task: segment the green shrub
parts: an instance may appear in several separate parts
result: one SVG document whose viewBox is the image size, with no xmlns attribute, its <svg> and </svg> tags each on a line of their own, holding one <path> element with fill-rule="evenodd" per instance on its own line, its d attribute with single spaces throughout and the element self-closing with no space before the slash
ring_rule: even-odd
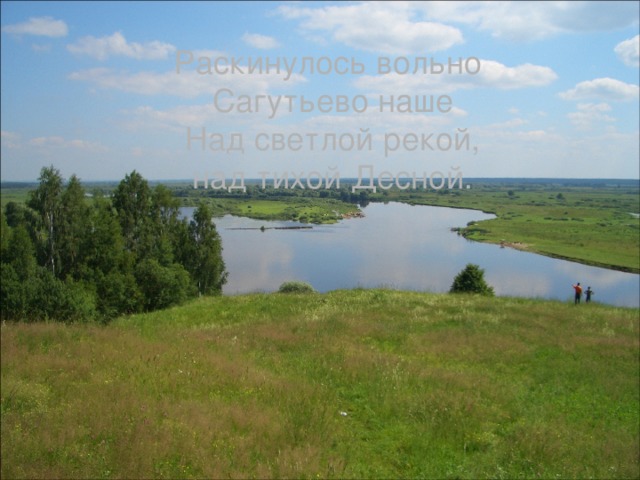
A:
<svg viewBox="0 0 640 480">
<path fill-rule="evenodd" d="M 96 318 L 96 299 L 94 294 L 81 283 L 69 279 L 65 281 L 56 278 L 50 270 L 38 266 L 37 274 L 32 280 L 26 293 L 29 303 L 26 319 L 31 321 L 44 320 L 67 321 L 88 321 Z"/>
<path fill-rule="evenodd" d="M 289 281 L 281 284 L 279 288 L 279 293 L 314 293 L 315 290 L 309 283 L 301 281 Z"/>
<path fill-rule="evenodd" d="M 492 287 L 488 285 L 484 279 L 484 270 L 477 265 L 473 264 L 467 264 L 465 268 L 456 276 L 450 290 L 450 293 L 475 293 L 490 296 L 494 296 L 494 291 Z"/>
<path fill-rule="evenodd" d="M 138 264 L 136 268 L 135 275 L 139 288 L 144 298 L 144 310 L 149 311 L 165 308 L 182 303 L 188 298 L 189 294 L 190 285 L 188 272 L 180 264 L 173 264 L 167 267 L 163 266 L 155 259 L 147 259 Z"/>
</svg>

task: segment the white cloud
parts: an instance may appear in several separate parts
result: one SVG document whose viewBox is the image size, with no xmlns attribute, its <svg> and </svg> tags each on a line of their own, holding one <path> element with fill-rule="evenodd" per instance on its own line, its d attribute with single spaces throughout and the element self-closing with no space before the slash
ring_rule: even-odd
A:
<svg viewBox="0 0 640 480">
<path fill-rule="evenodd" d="M 87 36 L 80 39 L 74 44 L 67 45 L 67 49 L 74 54 L 87 55 L 100 60 L 104 60 L 111 56 L 123 56 L 141 60 L 158 60 L 165 59 L 176 50 L 176 47 L 167 43 L 156 41 L 149 42 L 142 44 L 135 42 L 128 42 L 121 32 L 116 32 L 110 36 L 98 38 L 91 36 Z"/>
<path fill-rule="evenodd" d="M 557 76 L 551 68 L 537 65 L 525 64 L 514 67 L 509 67 L 497 62 L 489 60 L 480 60 L 481 70 L 475 75 L 450 75 L 446 74 L 434 75 L 405 75 L 391 74 L 376 76 L 363 75 L 354 82 L 357 87 L 370 93 L 384 93 L 388 94 L 411 93 L 449 93 L 458 90 L 484 87 L 502 89 L 513 89 L 545 86 L 556 80 Z"/>
<path fill-rule="evenodd" d="M 50 150 L 51 149 L 71 149 L 92 152 L 104 152 L 108 150 L 105 146 L 98 142 L 92 142 L 78 139 L 68 140 L 59 136 L 48 136 L 46 137 L 39 137 L 33 138 L 28 141 L 29 146 Z"/>
<path fill-rule="evenodd" d="M 479 126 L 469 126 L 474 141 L 480 148 L 472 163 L 463 166 L 465 176 L 534 177 L 583 178 L 601 178 L 605 170 L 608 178 L 637 178 L 638 164 L 638 132 L 626 133 L 617 133 L 614 128 L 597 130 L 587 135 L 581 131 L 570 134 L 556 131 L 552 128 L 543 129 L 509 128 L 508 122 Z"/>
<path fill-rule="evenodd" d="M 365 2 L 360 4 L 327 6 L 319 8 L 302 8 L 296 5 L 284 5 L 279 7 L 277 12 L 286 19 L 301 20 L 300 28 L 305 32 L 324 31 L 331 33 L 333 40 L 358 49 L 389 54 L 403 54 L 441 51 L 463 42 L 463 36 L 459 29 L 439 23 L 414 20 L 415 8 L 408 2 Z"/>
<path fill-rule="evenodd" d="M 20 148 L 20 135 L 14 132 L 7 131 L 3 129 L 0 133 L 0 141 L 3 148 L 9 148 L 11 149 Z"/>
<path fill-rule="evenodd" d="M 481 60 L 481 70 L 477 75 L 477 79 L 482 86 L 504 89 L 512 89 L 528 87 L 537 87 L 546 86 L 558 78 L 552 68 L 534 65 L 528 63 L 514 67 L 508 67 L 498 62 L 487 60 Z"/>
<path fill-rule="evenodd" d="M 31 35 L 51 37 L 62 37 L 66 36 L 68 32 L 68 28 L 65 22 L 61 20 L 56 20 L 53 18 L 48 16 L 46 17 L 31 17 L 28 21 L 21 23 L 2 27 L 2 31 L 6 33 L 20 35 Z"/>
<path fill-rule="evenodd" d="M 518 1 L 514 2 L 464 2 L 434 1 L 432 2 L 416 2 L 412 4 L 416 10 L 421 10 L 428 18 L 439 21 L 469 24 L 479 30 L 488 31 L 494 36 L 516 41 L 529 41 L 542 39 L 565 33 L 582 33 L 590 31 L 605 31 L 637 25 L 639 14 L 638 2 L 561 2 Z"/>
<path fill-rule="evenodd" d="M 414 114 L 390 112 L 380 112 L 377 107 L 369 107 L 364 113 L 353 115 L 318 115 L 305 120 L 301 125 L 292 125 L 293 129 L 298 129 L 302 126 L 307 132 L 326 132 L 331 133 L 336 131 L 345 132 L 359 132 L 365 127 L 375 136 L 381 137 L 382 133 L 396 132 L 428 131 L 432 129 L 440 129 L 447 130 L 456 126 L 454 122 L 459 121 L 467 116 L 467 112 L 455 106 L 448 114 L 434 115 Z"/>
<path fill-rule="evenodd" d="M 637 2 L 549 2 L 529 1 L 505 2 L 430 1 L 426 2 L 364 2 L 350 5 L 330 6 L 318 8 L 307 8 L 296 5 L 280 6 L 277 11 L 284 18 L 301 21 L 300 26 L 304 32 L 323 31 L 330 32 L 334 40 L 359 49 L 392 54 L 404 54 L 443 50 L 463 41 L 461 32 L 449 23 L 468 24 L 479 30 L 491 32 L 492 36 L 517 41 L 539 40 L 563 33 L 582 33 L 590 31 L 604 31 L 638 25 L 639 8 Z"/>
<path fill-rule="evenodd" d="M 69 79 L 88 82 L 96 85 L 101 88 L 113 89 L 145 95 L 169 95 L 184 98 L 193 98 L 203 95 L 212 95 L 222 87 L 229 87 L 235 95 L 265 93 L 273 86 L 293 86 L 307 80 L 301 75 L 295 73 L 285 82 L 286 72 L 278 73 L 243 75 L 202 75 L 193 70 L 187 70 L 177 74 L 174 70 L 162 73 L 150 72 L 141 72 L 133 73 L 116 71 L 108 68 L 97 68 L 70 73 Z"/>
<path fill-rule="evenodd" d="M 277 40 L 272 37 L 267 36 L 258 34 L 253 34 L 245 33 L 242 38 L 242 39 L 246 44 L 255 48 L 262 49 L 271 49 L 279 47 L 280 45 Z"/>
<path fill-rule="evenodd" d="M 389 129 L 431 128 L 449 126 L 454 120 L 458 120 L 467 116 L 467 112 L 455 106 L 445 115 L 428 116 L 419 114 L 380 112 L 377 107 L 370 106 L 365 112 L 352 115 L 317 115 L 310 117 L 299 123 L 284 124 L 280 123 L 272 124 L 271 111 L 267 108 L 257 113 L 247 114 L 235 112 L 224 113 L 217 111 L 211 102 L 201 105 L 181 105 L 161 111 L 150 106 L 143 106 L 122 112 L 126 119 L 122 124 L 125 128 L 132 130 L 170 130 L 184 134 L 186 126 L 195 129 L 215 124 L 232 125 L 236 128 L 241 124 L 246 131 L 247 126 L 255 130 L 294 133 L 334 132 L 338 130 L 346 132 L 358 132 L 359 128 L 365 127 L 372 131 L 384 128 Z M 289 115 L 287 109 L 279 109 L 275 118 L 279 119 Z M 199 130 L 193 134 L 200 134 Z"/>
<path fill-rule="evenodd" d="M 560 98 L 567 100 L 580 100 L 592 98 L 597 98 L 610 101 L 623 101 L 638 100 L 640 88 L 636 85 L 628 84 L 608 77 L 606 78 L 600 78 L 588 81 L 584 81 L 579 83 L 572 89 L 559 93 Z"/>
<path fill-rule="evenodd" d="M 567 116 L 575 127 L 579 129 L 589 129 L 601 122 L 614 122 L 615 119 L 603 112 L 608 112 L 612 110 L 611 106 L 606 103 L 600 103 L 596 104 L 590 103 L 581 103 L 577 105 L 578 111 L 570 113 Z"/>
<path fill-rule="evenodd" d="M 74 72 L 69 75 L 69 79 L 89 82 L 101 88 L 118 90 L 145 95 L 173 95 L 185 98 L 191 98 L 208 93 L 213 93 L 216 87 L 208 77 L 191 72 L 184 72 L 178 75 L 174 72 L 157 73 L 153 72 L 140 72 L 134 73 L 120 72 L 107 68 L 95 68 L 92 69 Z"/>
<path fill-rule="evenodd" d="M 614 48 L 614 51 L 622 62 L 626 65 L 636 68 L 640 66 L 640 35 L 636 35 L 635 37 L 621 42 Z"/>
<path fill-rule="evenodd" d="M 207 126 L 216 121 L 226 120 L 228 122 L 230 118 L 224 118 L 224 114 L 216 111 L 212 103 L 202 105 L 179 106 L 165 110 L 158 110 L 149 106 L 142 106 L 132 110 L 127 110 L 122 112 L 126 119 L 121 125 L 125 128 L 132 131 L 147 130 L 162 130 L 176 132 L 185 135 L 185 127 L 190 127 L 195 132 L 194 136 L 200 133 L 199 128 Z"/>
</svg>

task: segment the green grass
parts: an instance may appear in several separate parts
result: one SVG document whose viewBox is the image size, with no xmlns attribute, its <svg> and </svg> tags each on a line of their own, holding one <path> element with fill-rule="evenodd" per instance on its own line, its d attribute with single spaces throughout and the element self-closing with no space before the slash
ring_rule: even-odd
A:
<svg viewBox="0 0 640 480">
<path fill-rule="evenodd" d="M 332 478 L 639 478 L 640 399 L 639 310 L 536 300 L 373 290 L 355 290 L 316 294 L 260 294 L 200 299 L 184 306 L 150 314 L 121 318 L 106 327 L 86 324 L 3 324 L 1 382 L 2 478 Z"/>
<path fill-rule="evenodd" d="M 236 199 L 216 198 L 209 200 L 217 215 L 230 214 L 263 220 L 288 220 L 299 221 L 303 223 L 329 224 L 339 222 L 342 214 L 358 212 L 357 206 L 331 199 L 306 198 L 301 197 L 293 197 L 274 200 L 250 199 Z"/>
<path fill-rule="evenodd" d="M 11 202 L 22 203 L 26 203 L 29 198 L 29 191 L 35 189 L 35 187 L 31 188 L 21 187 L 2 187 L 1 191 L 0 200 L 0 206 L 4 214 L 4 209 L 7 203 Z"/>
</svg>

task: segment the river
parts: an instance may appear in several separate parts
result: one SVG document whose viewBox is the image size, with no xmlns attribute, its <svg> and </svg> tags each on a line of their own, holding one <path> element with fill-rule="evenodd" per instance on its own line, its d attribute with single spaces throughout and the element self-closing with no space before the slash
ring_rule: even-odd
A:
<svg viewBox="0 0 640 480">
<path fill-rule="evenodd" d="M 229 216 L 214 219 L 223 242 L 223 255 L 229 277 L 223 291 L 227 294 L 276 291 L 281 283 L 290 280 L 305 280 L 320 292 L 360 287 L 369 288 L 379 287 L 430 292 L 448 292 L 455 275 L 469 263 L 475 263 L 485 270 L 485 280 L 494 288 L 496 295 L 554 299 L 572 302 L 574 283 L 581 282 L 585 289 L 589 285 L 595 293 L 591 301 L 620 306 L 640 307 L 640 276 L 581 264 L 488 244 L 470 241 L 451 231 L 451 227 L 464 227 L 468 222 L 494 218 L 479 211 L 428 206 L 415 206 L 399 203 L 372 203 L 362 210 L 366 217 L 345 220 L 333 225 L 314 225 L 312 229 L 290 230 L 268 229 L 272 227 L 301 225 L 294 222 L 274 222 Z M 184 208 L 183 212 L 189 216 L 194 209 Z"/>
</svg>

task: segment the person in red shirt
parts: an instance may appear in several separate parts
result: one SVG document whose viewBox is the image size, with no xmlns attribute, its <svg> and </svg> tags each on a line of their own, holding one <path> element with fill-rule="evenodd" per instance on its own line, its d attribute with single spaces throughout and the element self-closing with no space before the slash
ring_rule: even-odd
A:
<svg viewBox="0 0 640 480">
<path fill-rule="evenodd" d="M 581 299 L 582 291 L 582 287 L 580 286 L 580 282 L 579 282 L 575 285 L 573 285 L 573 287 L 575 291 L 575 299 L 574 304 L 579 304 Z"/>
</svg>

